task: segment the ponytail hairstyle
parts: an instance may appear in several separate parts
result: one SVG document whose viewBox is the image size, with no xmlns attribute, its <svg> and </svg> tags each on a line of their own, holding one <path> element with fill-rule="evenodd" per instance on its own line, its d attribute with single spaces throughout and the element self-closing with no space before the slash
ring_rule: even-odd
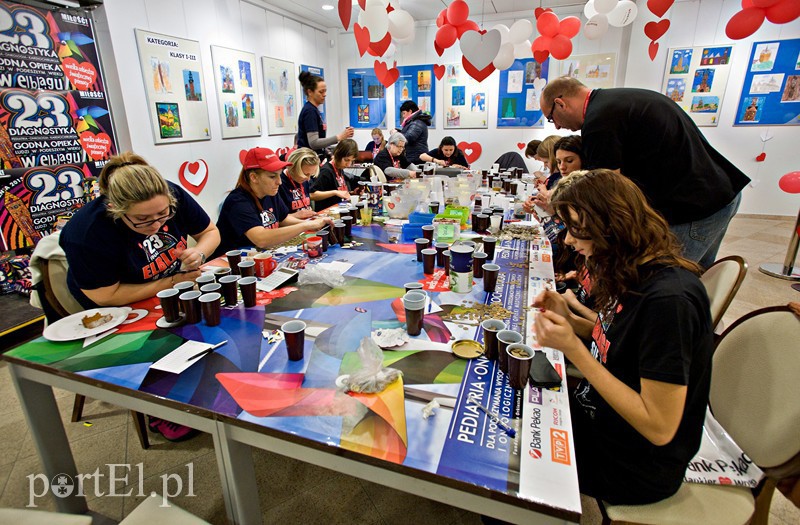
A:
<svg viewBox="0 0 800 525">
<path fill-rule="evenodd" d="M 304 93 L 307 97 L 309 91 L 316 91 L 319 82 L 324 82 L 324 80 L 321 76 L 313 74 L 307 71 L 304 71 L 299 74 L 298 78 L 301 84 Z"/>
<path fill-rule="evenodd" d="M 128 212 L 133 205 L 147 201 L 158 196 L 164 196 L 168 198 L 170 208 L 176 208 L 177 202 L 167 183 L 155 167 L 150 166 L 145 159 L 138 155 L 128 151 L 110 158 L 103 168 L 99 176 L 99 185 L 100 193 L 108 200 L 108 212 L 113 219 L 120 219 Z"/>
</svg>

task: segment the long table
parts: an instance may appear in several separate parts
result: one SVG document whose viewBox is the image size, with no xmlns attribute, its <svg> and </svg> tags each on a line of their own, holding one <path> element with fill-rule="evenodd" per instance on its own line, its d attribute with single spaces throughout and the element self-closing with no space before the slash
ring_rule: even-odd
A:
<svg viewBox="0 0 800 525">
<path fill-rule="evenodd" d="M 553 279 L 548 241 L 505 240 L 495 259 L 502 267 L 496 293 L 484 294 L 480 278 L 470 294 L 449 293 L 442 270 L 427 277 L 407 246 L 388 242 L 378 226 L 354 229 L 354 236 L 362 245 L 353 249 L 331 248 L 322 262 L 339 261 L 354 265 L 345 274 L 345 286 L 293 285 L 269 293 L 261 292 L 256 308 L 223 308 L 220 326 L 188 325 L 163 331 L 154 325 L 160 315 L 155 298 L 133 305 L 144 317 L 85 348 L 82 341 L 55 343 L 39 338 L 5 354 L 47 476 L 77 473 L 50 387 L 58 387 L 209 432 L 213 437 L 228 517 L 232 523 L 261 523 L 251 451 L 251 445 L 387 486 L 516 523 L 560 523 L 580 520 L 580 505 L 566 389 L 513 391 L 494 363 L 483 358 L 463 360 L 449 352 L 452 340 L 471 339 L 482 341 L 482 331 L 474 322 L 454 320 L 474 304 L 501 305 L 511 311 L 508 324 L 534 341 L 525 305 Z M 403 377 L 378 394 L 345 393 L 335 385 L 338 377 L 359 369 L 358 347 L 373 331 L 403 327 L 403 283 L 420 280 L 434 301 L 424 320 L 424 333 L 398 348 L 384 351 L 384 365 L 403 371 Z M 151 369 L 150 365 L 188 340 L 229 343 L 178 375 Z M 292 317 L 302 319 L 308 324 L 303 361 L 290 361 L 275 329 Z M 473 394 L 517 431 L 514 439 L 465 399 Z M 56 500 L 60 511 L 85 512 L 85 499 L 73 496 Z M 453 408 L 439 407 L 432 417 L 424 418 L 422 408 L 434 397 L 452 399 Z M 563 370 L 563 358 L 559 352 L 547 350 L 557 369 Z"/>
</svg>

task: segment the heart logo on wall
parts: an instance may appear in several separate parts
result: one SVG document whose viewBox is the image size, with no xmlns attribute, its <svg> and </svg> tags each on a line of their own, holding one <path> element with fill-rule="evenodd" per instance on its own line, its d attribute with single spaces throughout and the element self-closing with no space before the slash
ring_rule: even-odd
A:
<svg viewBox="0 0 800 525">
<path fill-rule="evenodd" d="M 79 139 L 82 148 L 91 159 L 96 161 L 107 158 L 112 146 L 112 141 L 109 135 L 105 133 L 96 134 L 90 131 L 86 131 L 80 134 Z"/>
<path fill-rule="evenodd" d="M 458 148 L 463 152 L 465 157 L 467 161 L 471 164 L 475 161 L 481 156 L 482 152 L 482 147 L 479 143 L 475 142 L 469 143 L 463 141 L 458 143 Z"/>
<path fill-rule="evenodd" d="M 526 148 L 526 143 L 519 142 L 521 143 L 517 143 L 518 149 L 523 150 Z"/>
<path fill-rule="evenodd" d="M 374 69 L 377 79 L 387 88 L 396 82 L 399 77 L 399 70 L 395 67 L 387 68 L 387 64 L 384 62 L 376 60 L 374 63 Z M 396 66 L 396 60 L 393 64 Z"/>
<path fill-rule="evenodd" d="M 63 59 L 61 67 L 73 86 L 80 90 L 88 90 L 95 82 L 97 76 L 97 72 L 95 68 L 91 63 L 87 62 L 78 63 L 73 57 Z"/>
<path fill-rule="evenodd" d="M 756 161 L 758 162 L 762 162 L 766 159 L 766 155 L 767 156 L 765 152 L 761 152 L 756 158 Z"/>
<path fill-rule="evenodd" d="M 437 79 L 437 80 L 441 80 L 443 77 L 446 69 L 444 65 L 440 65 L 436 64 L 433 66 L 434 72 L 434 74 Z"/>
<path fill-rule="evenodd" d="M 181 184 L 189 191 L 198 196 L 208 181 L 208 166 L 205 160 L 199 159 L 193 162 L 186 161 L 181 164 L 178 174 Z"/>
</svg>

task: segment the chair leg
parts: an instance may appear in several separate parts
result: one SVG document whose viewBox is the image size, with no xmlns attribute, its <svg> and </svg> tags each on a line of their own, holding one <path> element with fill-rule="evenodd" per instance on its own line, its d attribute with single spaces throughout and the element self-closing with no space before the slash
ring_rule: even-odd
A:
<svg viewBox="0 0 800 525">
<path fill-rule="evenodd" d="M 770 516 L 770 510 L 772 498 L 776 487 L 776 481 L 768 477 L 767 477 L 762 487 L 755 500 L 755 511 L 749 525 L 768 525 Z"/>
<path fill-rule="evenodd" d="M 71 418 L 71 422 L 79 422 L 82 416 L 82 412 L 85 402 L 85 396 L 78 394 L 76 394 L 74 399 L 73 410 Z"/>
<path fill-rule="evenodd" d="M 147 427 L 144 414 L 135 411 L 131 411 L 131 414 L 133 422 L 141 447 L 146 450 L 149 448 L 149 440 L 147 434 Z"/>
</svg>

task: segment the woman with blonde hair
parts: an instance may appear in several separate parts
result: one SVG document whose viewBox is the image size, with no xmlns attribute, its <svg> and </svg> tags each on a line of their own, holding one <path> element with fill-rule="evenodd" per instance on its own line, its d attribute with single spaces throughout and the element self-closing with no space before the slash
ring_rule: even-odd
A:
<svg viewBox="0 0 800 525">
<path fill-rule="evenodd" d="M 288 208 L 291 216 L 300 219 L 305 219 L 316 215 L 311 206 L 311 194 L 309 186 L 309 180 L 318 175 L 320 161 L 318 155 L 309 148 L 300 148 L 293 151 L 286 160 L 291 164 L 281 173 L 281 183 L 278 194 L 280 198 Z"/>
<path fill-rule="evenodd" d="M 377 156 L 380 151 L 386 147 L 386 141 L 383 134 L 382 130 L 378 128 L 375 128 L 371 131 L 371 135 L 373 140 L 368 143 L 365 149 L 365 151 L 372 153 L 373 160 Z"/>
</svg>

